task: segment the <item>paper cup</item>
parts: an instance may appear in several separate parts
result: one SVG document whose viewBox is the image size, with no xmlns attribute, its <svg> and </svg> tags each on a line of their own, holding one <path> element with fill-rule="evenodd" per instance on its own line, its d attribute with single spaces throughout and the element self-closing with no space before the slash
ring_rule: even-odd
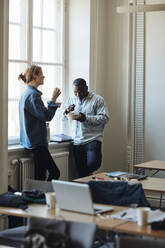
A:
<svg viewBox="0 0 165 248">
<path fill-rule="evenodd" d="M 48 208 L 52 209 L 55 208 L 56 202 L 56 196 L 54 192 L 47 192 L 49 193 L 45 193 L 46 201 Z"/>
<path fill-rule="evenodd" d="M 68 115 L 67 113 L 67 118 L 71 120 L 77 120 L 80 116 L 80 114 L 69 113 Z"/>
<path fill-rule="evenodd" d="M 138 226 L 142 226 L 147 224 L 148 222 L 148 217 L 150 208 L 146 207 L 140 207 L 136 209 L 137 221 Z"/>
</svg>

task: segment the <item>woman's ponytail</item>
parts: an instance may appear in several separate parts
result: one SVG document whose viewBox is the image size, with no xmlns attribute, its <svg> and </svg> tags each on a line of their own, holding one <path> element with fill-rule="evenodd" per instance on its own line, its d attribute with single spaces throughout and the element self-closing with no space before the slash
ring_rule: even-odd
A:
<svg viewBox="0 0 165 248">
<path fill-rule="evenodd" d="M 26 79 L 25 74 L 24 76 L 22 72 L 18 77 L 18 80 L 22 80 L 25 84 L 26 83 Z"/>
</svg>

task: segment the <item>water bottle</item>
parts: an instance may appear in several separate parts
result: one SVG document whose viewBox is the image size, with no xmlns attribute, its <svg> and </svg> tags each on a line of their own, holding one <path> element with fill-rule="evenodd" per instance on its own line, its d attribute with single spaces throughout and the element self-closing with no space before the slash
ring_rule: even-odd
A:
<svg viewBox="0 0 165 248">
<path fill-rule="evenodd" d="M 49 144 L 50 141 L 50 131 L 49 122 L 47 122 L 46 124 L 47 134 L 47 138 Z"/>
</svg>

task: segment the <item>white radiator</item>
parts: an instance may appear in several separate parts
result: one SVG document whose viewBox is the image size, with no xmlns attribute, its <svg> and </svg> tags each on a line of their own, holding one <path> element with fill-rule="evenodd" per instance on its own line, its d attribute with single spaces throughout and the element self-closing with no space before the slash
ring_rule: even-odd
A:
<svg viewBox="0 0 165 248">
<path fill-rule="evenodd" d="M 15 167 L 18 166 L 19 176 L 19 185 L 18 190 L 22 191 L 24 183 L 25 180 L 31 178 L 29 179 L 34 179 L 34 163 L 32 158 L 28 157 L 21 157 L 23 158 L 11 160 L 11 164 Z M 51 154 L 56 164 L 59 169 L 61 174 L 60 179 L 63 180 L 68 180 L 69 178 L 69 170 L 68 172 L 69 165 L 68 167 L 69 161 L 68 163 L 69 157 L 69 152 L 59 152 L 61 153 L 57 153 Z M 11 170 L 10 173 L 12 173 Z M 11 174 L 10 176 L 12 176 Z M 47 175 L 48 177 L 48 174 Z"/>
<path fill-rule="evenodd" d="M 26 179 L 34 179 L 34 163 L 32 158 L 28 157 L 23 157 L 25 158 L 21 158 L 18 160 L 20 172 L 19 179 L 19 187 L 21 191 L 23 188 L 24 183 Z"/>
</svg>

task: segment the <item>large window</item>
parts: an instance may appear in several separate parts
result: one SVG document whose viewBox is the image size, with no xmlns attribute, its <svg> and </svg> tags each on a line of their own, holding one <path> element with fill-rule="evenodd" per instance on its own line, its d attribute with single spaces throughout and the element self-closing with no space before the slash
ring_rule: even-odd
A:
<svg viewBox="0 0 165 248">
<path fill-rule="evenodd" d="M 26 69 L 28 65 L 35 64 L 42 66 L 45 77 L 44 85 L 40 89 L 43 93 L 43 99 L 46 105 L 48 100 L 50 100 L 54 88 L 59 87 L 62 91 L 64 88 L 64 51 L 63 47 L 64 21 L 64 7 L 63 0 L 9 0 L 9 71 L 8 114 L 8 130 L 9 142 L 19 140 L 19 124 L 18 105 L 20 97 L 26 87 L 22 82 L 18 81 L 18 75 Z M 58 122 L 58 110 L 50 125 L 52 134 L 60 131 L 60 122 Z M 62 101 L 63 94 L 61 95 L 59 101 Z"/>
</svg>

